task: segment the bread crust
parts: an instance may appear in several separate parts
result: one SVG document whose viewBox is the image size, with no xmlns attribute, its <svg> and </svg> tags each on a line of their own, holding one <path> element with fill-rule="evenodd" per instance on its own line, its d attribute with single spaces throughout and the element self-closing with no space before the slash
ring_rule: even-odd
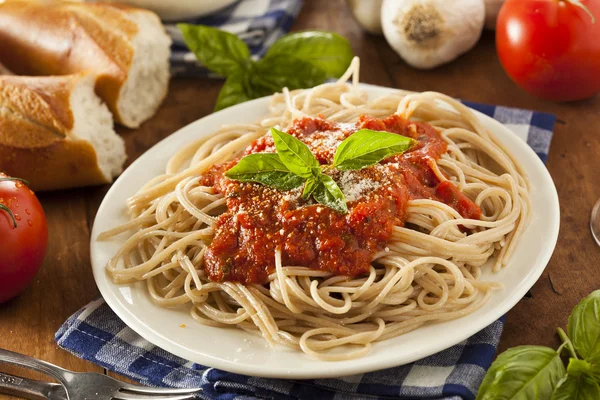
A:
<svg viewBox="0 0 600 400">
<path fill-rule="evenodd" d="M 97 76 L 96 92 L 107 104 L 117 121 L 123 122 L 117 106 L 120 90 L 127 78 L 134 54 L 132 39 L 138 32 L 138 26 L 126 16 L 130 12 L 148 12 L 141 10 L 104 4 L 59 2 L 53 3 L 40 3 L 25 1 L 8 1 L 0 5 L 0 62 L 17 75 L 62 75 L 89 71 Z"/>
<path fill-rule="evenodd" d="M 74 123 L 74 116 L 70 107 L 70 94 L 84 76 L 79 74 L 55 77 L 32 77 L 4 76 L 0 77 L 0 171 L 28 180 L 31 190 L 53 190 L 72 187 L 101 184 L 109 182 L 99 168 L 96 152 L 89 142 L 75 138 L 71 133 Z"/>
</svg>

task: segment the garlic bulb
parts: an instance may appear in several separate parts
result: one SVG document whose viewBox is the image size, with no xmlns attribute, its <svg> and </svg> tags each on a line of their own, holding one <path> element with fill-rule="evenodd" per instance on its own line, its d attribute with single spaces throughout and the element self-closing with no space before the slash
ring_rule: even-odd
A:
<svg viewBox="0 0 600 400">
<path fill-rule="evenodd" d="M 408 64 L 421 69 L 430 69 L 453 60 L 474 46 L 481 34 L 484 25 L 485 9 L 483 0 L 384 0 L 381 11 L 381 19 L 383 31 L 386 39 L 390 45 Z"/>
<path fill-rule="evenodd" d="M 378 35 L 382 35 L 381 18 L 380 16 L 381 12 L 381 8 L 383 0 L 346 0 L 349 7 L 355 19 L 363 29 L 372 34 Z"/>
<path fill-rule="evenodd" d="M 501 8 L 505 1 L 506 0 L 484 0 L 485 6 L 485 29 L 495 30 L 496 22 L 498 14 Z"/>
</svg>

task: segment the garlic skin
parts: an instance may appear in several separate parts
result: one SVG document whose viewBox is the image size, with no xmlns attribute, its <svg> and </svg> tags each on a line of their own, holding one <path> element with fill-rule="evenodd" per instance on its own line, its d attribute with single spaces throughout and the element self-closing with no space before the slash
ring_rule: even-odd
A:
<svg viewBox="0 0 600 400">
<path fill-rule="evenodd" d="M 484 25 L 485 13 L 484 0 L 383 0 L 381 12 L 381 21 L 384 34 L 389 45 L 411 66 L 421 69 L 430 69 L 449 62 L 453 60 L 473 47 L 479 39 Z"/>
<path fill-rule="evenodd" d="M 383 35 L 381 24 L 381 9 L 383 0 L 346 0 L 347 4 L 351 11 L 354 18 L 363 29 L 372 34 L 377 35 Z"/>
</svg>

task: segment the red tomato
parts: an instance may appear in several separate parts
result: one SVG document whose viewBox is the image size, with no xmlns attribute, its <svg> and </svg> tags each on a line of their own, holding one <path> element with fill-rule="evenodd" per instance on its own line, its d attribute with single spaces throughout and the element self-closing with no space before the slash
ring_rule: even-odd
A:
<svg viewBox="0 0 600 400">
<path fill-rule="evenodd" d="M 41 205 L 33 192 L 23 183 L 17 180 L 12 180 L 0 172 L 0 304 L 14 297 L 25 289 L 34 277 L 42 263 L 47 247 L 48 235 L 46 218 Z"/>
<path fill-rule="evenodd" d="M 589 11 L 567 0 L 506 0 L 497 17 L 496 42 L 499 58 L 508 75 L 523 89 L 541 98 L 557 101 L 568 101 L 589 98 L 600 91 L 600 0 L 584 0 L 580 1 Z"/>
</svg>

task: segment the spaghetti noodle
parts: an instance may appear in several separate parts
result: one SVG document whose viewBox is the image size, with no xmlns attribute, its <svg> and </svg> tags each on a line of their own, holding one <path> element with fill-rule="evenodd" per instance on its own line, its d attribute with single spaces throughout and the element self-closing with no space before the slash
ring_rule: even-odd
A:
<svg viewBox="0 0 600 400">
<path fill-rule="evenodd" d="M 414 93 L 398 91 L 371 101 L 358 85 L 359 60 L 355 59 L 346 73 L 338 82 L 272 95 L 269 115 L 259 123 L 227 126 L 184 147 L 169 160 L 165 175 L 157 176 L 126 202 L 131 218 L 129 222 L 100 235 L 99 240 L 121 234 L 129 235 L 119 252 L 108 262 L 107 269 L 116 284 L 144 280 L 155 304 L 166 307 L 189 305 L 191 314 L 199 323 L 219 327 L 234 326 L 265 338 L 270 343 L 291 347 L 323 360 L 351 359 L 368 353 L 373 342 L 385 340 L 413 330 L 426 323 L 457 318 L 472 312 L 484 305 L 498 284 L 480 280 L 481 268 L 488 264 L 496 272 L 509 262 L 518 238 L 528 222 L 530 205 L 527 180 L 516 161 L 484 127 L 470 109 L 453 99 L 436 92 Z M 281 248 L 273 250 L 274 267 L 264 282 L 243 284 L 235 281 L 211 281 L 205 269 L 205 255 L 215 236 L 215 222 L 227 209 L 227 199 L 212 186 L 202 184 L 204 174 L 212 167 L 236 158 L 271 127 L 289 128 L 297 118 L 316 117 L 337 123 L 354 123 L 363 115 L 380 118 L 396 115 L 433 126 L 447 144 L 447 150 L 432 167 L 441 180 L 447 180 L 481 209 L 481 218 L 466 218 L 448 204 L 429 198 L 412 199 L 408 203 L 405 225 L 394 227 L 385 249 L 376 253 L 366 273 L 350 277 L 304 266 L 284 265 Z"/>
</svg>

